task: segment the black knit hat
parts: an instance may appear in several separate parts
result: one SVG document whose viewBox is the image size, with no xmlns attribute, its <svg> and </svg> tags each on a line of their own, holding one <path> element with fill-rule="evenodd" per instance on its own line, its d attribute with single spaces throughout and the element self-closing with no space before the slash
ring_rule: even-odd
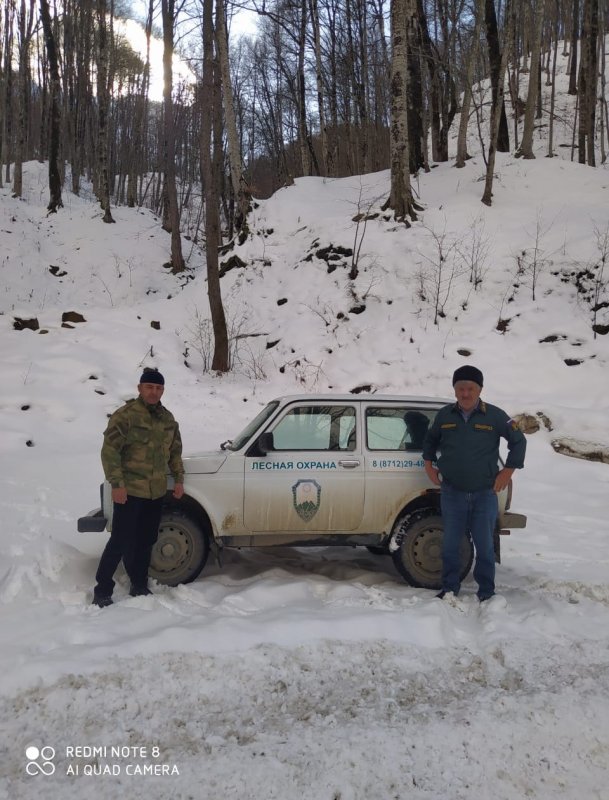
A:
<svg viewBox="0 0 609 800">
<path fill-rule="evenodd" d="M 452 383 L 453 387 L 458 381 L 471 381 L 477 384 L 481 387 L 483 386 L 483 373 L 477 368 L 470 365 L 465 365 L 456 369 L 453 375 Z"/>
<path fill-rule="evenodd" d="M 154 369 L 144 369 L 139 381 L 140 384 L 146 383 L 164 385 L 165 381 L 163 376 L 158 370 Z"/>
</svg>

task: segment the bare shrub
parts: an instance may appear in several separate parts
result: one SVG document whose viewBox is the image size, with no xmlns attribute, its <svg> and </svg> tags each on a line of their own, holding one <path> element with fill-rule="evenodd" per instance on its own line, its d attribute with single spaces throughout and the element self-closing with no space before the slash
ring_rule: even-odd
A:
<svg viewBox="0 0 609 800">
<path fill-rule="evenodd" d="M 264 366 L 265 356 L 265 349 L 253 347 L 252 341 L 268 335 L 262 332 L 245 332 L 248 324 L 247 319 L 243 317 L 237 319 L 227 314 L 227 323 L 229 347 L 229 370 L 239 373 L 250 379 L 263 379 L 267 378 Z M 199 309 L 195 307 L 193 320 L 186 329 L 189 334 L 186 344 L 199 355 L 201 359 L 203 372 L 210 372 L 212 363 L 214 348 L 214 338 L 213 327 L 211 319 L 203 315 Z"/>
</svg>

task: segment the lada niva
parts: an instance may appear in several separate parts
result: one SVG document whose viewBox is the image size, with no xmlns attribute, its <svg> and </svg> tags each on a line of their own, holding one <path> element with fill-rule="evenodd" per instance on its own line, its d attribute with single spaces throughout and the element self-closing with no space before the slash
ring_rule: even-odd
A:
<svg viewBox="0 0 609 800">
<path fill-rule="evenodd" d="M 150 575 L 161 583 L 175 585 L 192 581 L 201 573 L 212 547 L 219 554 L 224 547 L 237 548 L 276 546 L 364 546 L 376 554 L 390 554 L 399 573 L 411 586 L 438 589 L 441 585 L 442 522 L 439 491 L 427 478 L 421 453 L 423 438 L 437 411 L 449 401 L 430 397 L 361 395 L 305 395 L 280 397 L 268 403 L 234 440 L 224 442 L 218 451 L 185 456 L 184 497 L 177 502 L 168 490 L 157 542 L 153 550 Z M 512 484 L 498 496 L 500 512 L 495 533 L 496 560 L 500 561 L 500 535 L 526 526 L 526 517 L 510 511 Z M 78 520 L 78 531 L 111 530 L 112 505 L 110 487 L 106 482 L 101 486 L 102 506 Z M 462 547 L 462 580 L 469 573 L 474 556 L 471 539 L 464 533 Z"/>
</svg>

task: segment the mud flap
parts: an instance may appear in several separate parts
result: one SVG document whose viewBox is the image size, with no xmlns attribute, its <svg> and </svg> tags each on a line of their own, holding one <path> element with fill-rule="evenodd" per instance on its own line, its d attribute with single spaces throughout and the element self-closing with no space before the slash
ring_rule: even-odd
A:
<svg viewBox="0 0 609 800">
<path fill-rule="evenodd" d="M 495 563 L 500 564 L 501 562 L 501 553 L 500 534 L 504 532 L 497 530 L 495 530 L 493 534 L 494 545 Z"/>
</svg>

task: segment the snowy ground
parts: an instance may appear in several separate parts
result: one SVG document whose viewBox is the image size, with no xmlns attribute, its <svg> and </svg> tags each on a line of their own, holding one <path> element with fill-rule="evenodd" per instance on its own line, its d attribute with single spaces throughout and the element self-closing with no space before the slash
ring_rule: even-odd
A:
<svg viewBox="0 0 609 800">
<path fill-rule="evenodd" d="M 607 225 L 609 171 L 541 158 L 526 162 L 500 157 L 494 206 L 480 205 L 482 161 L 459 171 L 446 164 L 421 177 L 424 220 L 408 231 L 379 217 L 367 223 L 356 282 L 348 281 L 349 257 L 332 270 L 315 252 L 330 245 L 350 247 L 361 230 L 351 218 L 388 192 L 388 173 L 335 181 L 304 179 L 259 205 L 252 218 L 253 236 L 237 251 L 248 267 L 227 272 L 221 286 L 236 331 L 258 335 L 241 341 L 237 371 L 223 378 L 201 372 L 209 350 L 196 318 L 208 316 L 200 256 L 192 250 L 190 279 L 174 278 L 163 269 L 169 241 L 149 212 L 115 209 L 115 226 L 104 226 L 95 205 L 65 194 L 66 209 L 47 219 L 44 166 L 26 164 L 27 194 L 22 202 L 0 189 L 0 370 L 3 386 L 0 402 L 0 731 L 0 798 L 166 798 L 323 800 L 587 798 L 609 800 L 609 465 L 556 455 L 550 442 L 563 436 L 606 448 L 609 444 L 609 336 L 592 336 L 590 310 L 563 276 L 596 255 L 594 230 Z M 526 469 L 516 477 L 514 510 L 528 515 L 528 527 L 504 540 L 497 598 L 479 607 L 471 579 L 453 605 L 401 582 L 389 558 L 349 549 L 232 551 L 221 568 L 210 561 L 199 581 L 173 589 L 157 586 L 153 597 L 128 598 L 125 574 L 120 574 L 113 607 L 101 610 L 90 605 L 93 577 L 106 535 L 76 533 L 76 519 L 98 503 L 100 437 L 108 414 L 133 393 L 143 364 L 157 365 L 167 377 L 166 403 L 180 421 L 186 451 L 208 449 L 231 437 L 273 396 L 301 391 L 347 391 L 363 383 L 386 393 L 449 394 L 454 367 L 470 361 L 484 370 L 486 398 L 514 413 L 547 414 L 554 428 L 530 435 Z M 474 292 L 465 272 L 456 276 L 439 326 L 419 290 L 432 273 L 434 237 L 471 245 L 477 229 L 489 247 L 482 283 Z M 530 273 L 515 276 L 515 257 L 533 242 L 541 218 L 541 269 L 533 298 Z M 40 330 L 14 330 L 14 318 L 38 318 Z M 77 310 L 87 321 L 62 328 L 62 313 Z M 496 330 L 498 318 L 510 320 L 506 334 Z"/>
</svg>

